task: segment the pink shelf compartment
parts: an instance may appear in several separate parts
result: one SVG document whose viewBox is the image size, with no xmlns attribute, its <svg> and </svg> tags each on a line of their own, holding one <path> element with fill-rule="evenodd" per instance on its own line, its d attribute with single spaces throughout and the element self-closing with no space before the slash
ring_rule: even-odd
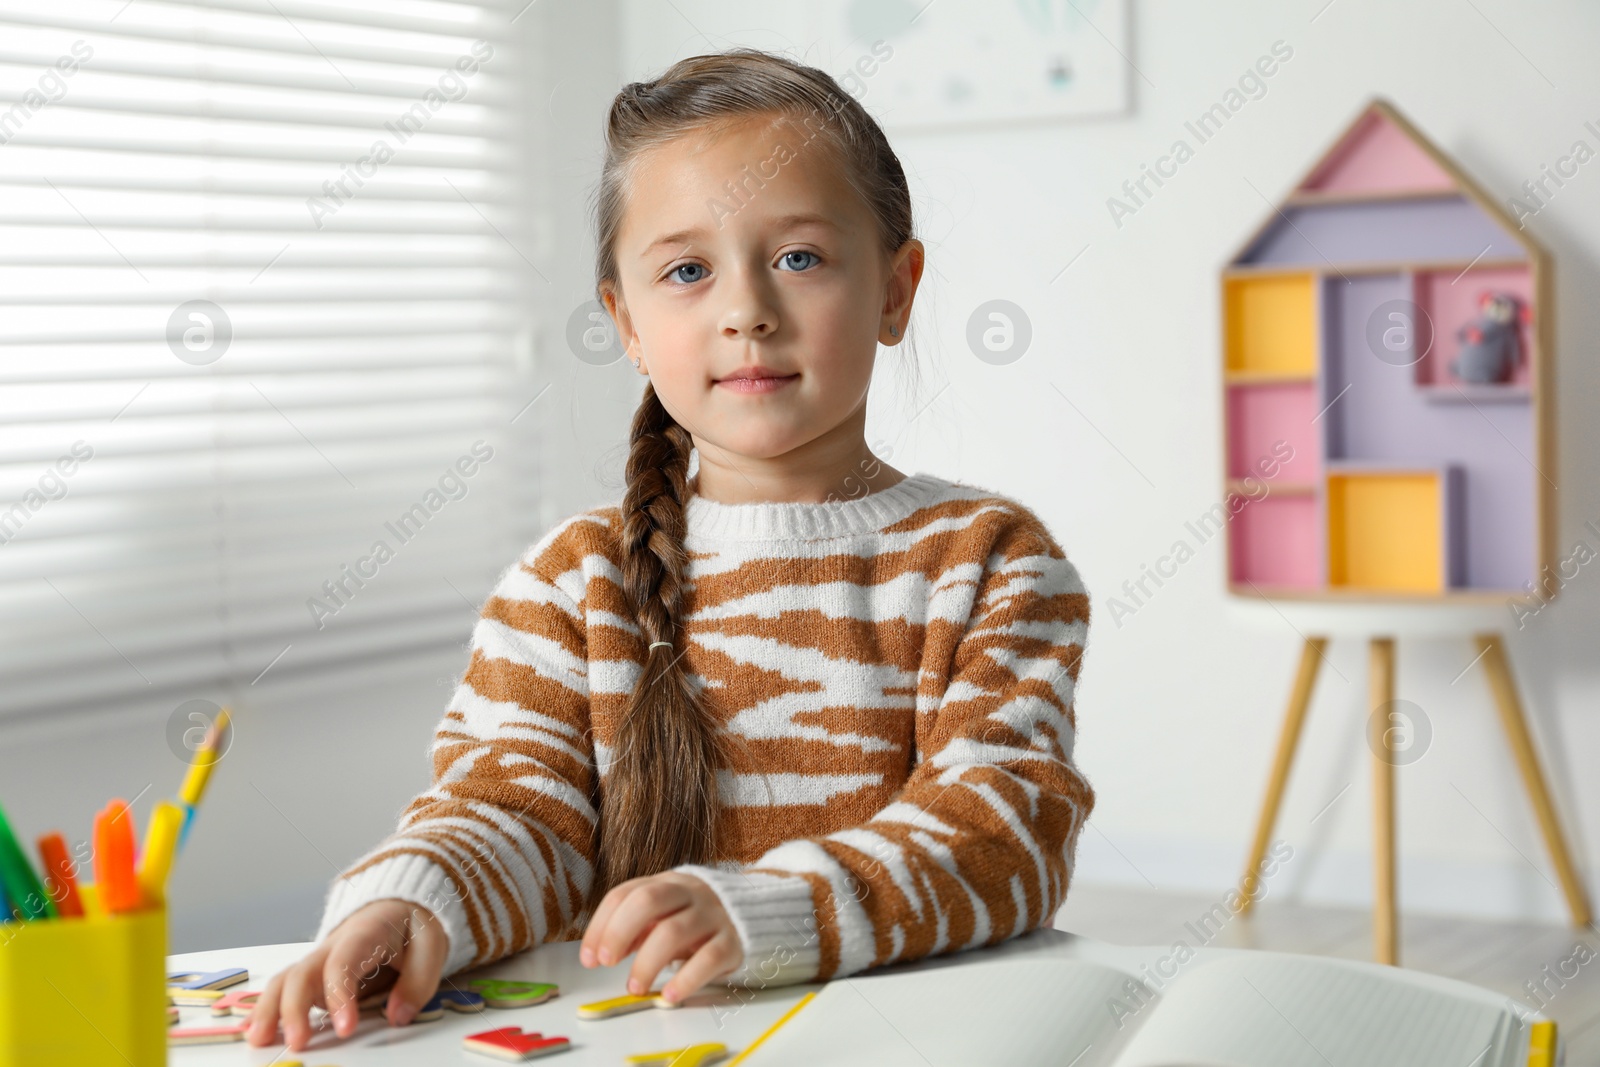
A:
<svg viewBox="0 0 1600 1067">
<path fill-rule="evenodd" d="M 1457 188 L 1454 179 L 1401 130 L 1381 114 L 1372 113 L 1348 136 L 1344 144 L 1302 184 L 1301 191 L 1328 193 L 1417 193 L 1446 192 Z"/>
<path fill-rule="evenodd" d="M 1531 270 L 1526 266 L 1472 268 L 1466 271 L 1417 271 L 1413 276 L 1413 298 L 1419 310 L 1417 344 L 1428 346 L 1425 354 L 1415 365 L 1415 383 L 1435 400 L 1462 400 L 1462 393 L 1473 399 L 1520 399 L 1529 395 L 1531 388 L 1531 359 L 1534 336 L 1531 322 L 1520 325 L 1521 353 L 1510 382 L 1494 384 L 1464 383 L 1449 371 L 1449 365 L 1458 355 L 1462 344 L 1458 336 L 1461 327 L 1478 319 L 1478 300 L 1485 291 L 1515 294 L 1524 308 L 1533 306 L 1533 284 Z"/>
<path fill-rule="evenodd" d="M 1319 589 L 1324 583 L 1320 505 L 1315 493 L 1279 493 L 1246 503 L 1229 524 L 1230 550 L 1230 580 L 1238 584 L 1252 583 L 1263 589 Z"/>
<path fill-rule="evenodd" d="M 1227 475 L 1235 479 L 1253 477 L 1273 483 L 1312 483 L 1318 479 L 1323 462 L 1320 424 L 1313 421 L 1318 412 L 1316 382 L 1311 379 L 1299 382 L 1230 383 L 1227 387 Z M 1294 450 L 1291 458 L 1279 462 L 1277 472 L 1269 479 L 1264 476 L 1258 464 L 1277 458 L 1280 440 Z"/>
</svg>

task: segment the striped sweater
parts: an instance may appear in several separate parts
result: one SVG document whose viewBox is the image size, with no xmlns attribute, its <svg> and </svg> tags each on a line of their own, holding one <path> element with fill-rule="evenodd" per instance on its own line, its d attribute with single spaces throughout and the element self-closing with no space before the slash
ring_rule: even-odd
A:
<svg viewBox="0 0 1600 1067">
<path fill-rule="evenodd" d="M 841 502 L 724 504 L 693 494 L 686 507 L 688 571 L 678 645 L 692 679 L 748 762 L 718 769 L 722 823 L 716 863 L 675 868 L 704 879 L 720 897 L 740 937 L 745 963 L 729 984 L 774 985 L 844 976 L 878 965 L 994 943 L 1051 923 L 1068 890 L 1078 835 L 1093 806 L 1093 791 L 1073 763 L 1075 693 L 1090 604 L 1078 574 L 1041 521 L 1025 506 L 983 490 L 920 472 L 877 492 Z M 358 907 L 382 897 L 412 901 L 434 910 L 449 938 L 446 975 L 545 943 L 579 938 L 595 906 L 597 816 L 618 721 L 645 661 L 645 643 L 623 596 L 618 560 L 619 508 L 613 504 L 578 513 L 548 533 L 499 578 L 473 631 L 470 663 L 432 740 L 433 784 L 406 807 L 396 832 L 333 882 L 318 940 Z"/>
</svg>

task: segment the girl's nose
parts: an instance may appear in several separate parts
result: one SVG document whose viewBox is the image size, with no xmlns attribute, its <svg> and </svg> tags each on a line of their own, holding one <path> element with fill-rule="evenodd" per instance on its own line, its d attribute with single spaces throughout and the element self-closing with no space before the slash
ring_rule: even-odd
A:
<svg viewBox="0 0 1600 1067">
<path fill-rule="evenodd" d="M 771 335 L 778 326 L 777 307 L 770 291 L 758 281 L 747 280 L 736 277 L 725 283 L 727 296 L 720 320 L 720 330 L 726 338 L 733 339 L 741 336 L 759 338 Z"/>
</svg>

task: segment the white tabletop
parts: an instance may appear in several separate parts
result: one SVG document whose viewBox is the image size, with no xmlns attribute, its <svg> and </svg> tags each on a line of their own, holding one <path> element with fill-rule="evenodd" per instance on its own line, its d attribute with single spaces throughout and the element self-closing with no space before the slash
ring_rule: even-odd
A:
<svg viewBox="0 0 1600 1067">
<path fill-rule="evenodd" d="M 391 1029 L 380 1015 L 364 1015 L 355 1034 L 342 1041 L 329 1028 L 319 1033 L 306 1049 L 290 1054 L 282 1044 L 258 1048 L 242 1043 L 170 1048 L 169 1067 L 211 1067 L 215 1065 L 266 1065 L 299 1059 L 309 1067 L 381 1064 L 399 1067 L 461 1063 L 484 1067 L 500 1061 L 463 1050 L 464 1035 L 511 1026 L 571 1039 L 570 1049 L 532 1062 L 570 1065 L 623 1063 L 626 1055 L 719 1041 L 737 1055 L 806 993 L 822 988 L 817 984 L 738 990 L 719 985 L 707 987 L 673 1010 L 650 1009 L 600 1021 L 578 1020 L 575 1010 L 582 1004 L 625 994 L 632 956 L 609 968 L 584 968 L 578 961 L 579 941 L 544 945 L 468 975 L 454 976 L 445 988 L 482 977 L 558 983 L 561 995 L 534 1007 L 463 1015 L 449 1012 L 439 1021 Z M 312 946 L 308 943 L 206 951 L 169 956 L 169 972 L 249 968 L 250 980 L 233 990 L 260 990 L 274 973 L 302 957 Z M 183 1007 L 180 1027 L 227 1024 L 238 1020 L 211 1016 L 209 1007 Z"/>
</svg>

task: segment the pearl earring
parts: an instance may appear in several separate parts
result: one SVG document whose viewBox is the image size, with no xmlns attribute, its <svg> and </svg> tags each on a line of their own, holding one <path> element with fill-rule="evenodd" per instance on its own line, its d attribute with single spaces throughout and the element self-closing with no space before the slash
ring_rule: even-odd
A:
<svg viewBox="0 0 1600 1067">
<path fill-rule="evenodd" d="M 637 370 L 641 366 L 641 361 L 639 358 L 635 358 L 632 363 Z"/>
</svg>

